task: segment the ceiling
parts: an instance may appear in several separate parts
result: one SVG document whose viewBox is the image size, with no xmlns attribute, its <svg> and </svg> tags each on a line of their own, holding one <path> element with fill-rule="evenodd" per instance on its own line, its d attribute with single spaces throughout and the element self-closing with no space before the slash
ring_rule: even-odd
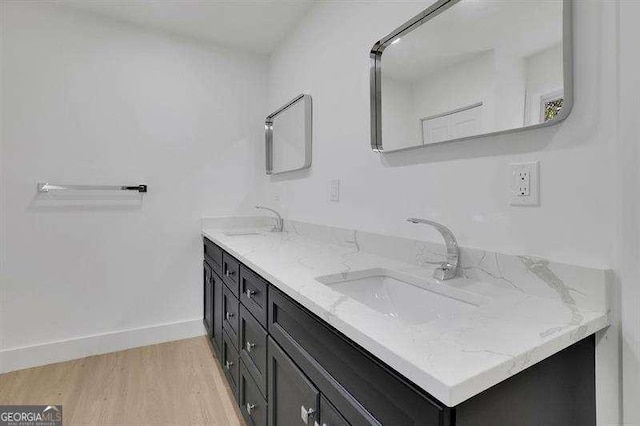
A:
<svg viewBox="0 0 640 426">
<path fill-rule="evenodd" d="M 462 0 L 449 9 L 408 34 L 385 50 L 382 56 L 382 67 L 384 74 L 403 81 L 417 81 L 432 73 L 474 57 L 485 52 L 494 51 L 520 58 L 524 58 L 549 48 L 561 42 L 563 22 L 563 0 L 528 1 L 522 0 L 503 1 L 499 0 Z"/>
<path fill-rule="evenodd" d="M 242 0 L 230 1 L 208 0 L 61 0 L 59 4 L 99 15 L 219 45 L 251 52 L 266 54 L 271 53 L 288 32 L 295 28 L 297 23 L 313 5 L 314 0 Z"/>
</svg>

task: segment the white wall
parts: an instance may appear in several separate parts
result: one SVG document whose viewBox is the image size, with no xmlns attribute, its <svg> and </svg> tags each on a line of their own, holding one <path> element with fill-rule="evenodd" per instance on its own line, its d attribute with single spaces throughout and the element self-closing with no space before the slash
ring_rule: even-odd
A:
<svg viewBox="0 0 640 426">
<path fill-rule="evenodd" d="M 1 331 L 3 369 L 60 358 L 101 350 L 110 350 L 201 333 L 202 295 L 200 220 L 204 215 L 231 214 L 242 209 L 264 161 L 254 147 L 261 146 L 265 109 L 266 59 L 230 52 L 178 38 L 166 36 L 43 3 L 31 2 L 2 2 L 2 179 L 4 196 L 1 208 L 5 223 L 2 282 Z M 72 199 L 36 197 L 36 183 L 42 179 L 56 183 L 149 184 L 149 192 L 143 197 L 77 196 Z M 105 346 L 96 338 L 37 348 L 33 351 L 13 349 L 151 326 L 138 332 L 109 335 Z"/>
<path fill-rule="evenodd" d="M 404 148 L 410 146 L 414 146 L 422 143 L 421 127 L 418 116 L 414 109 L 415 98 L 414 94 L 415 90 L 411 82 L 393 78 L 387 76 L 383 78 L 382 85 L 385 95 L 384 99 L 381 104 L 383 120 L 382 125 L 382 133 L 386 148 L 390 150 Z"/>
<path fill-rule="evenodd" d="M 576 104 L 568 120 L 550 128 L 428 147 L 395 154 L 379 155 L 370 151 L 369 114 L 369 50 L 375 41 L 427 6 L 428 2 L 400 2 L 336 2 L 318 5 L 272 57 L 270 64 L 269 106 L 275 107 L 305 89 L 314 96 L 314 163 L 311 171 L 263 180 L 263 203 L 278 205 L 289 218 L 407 236 L 439 240 L 437 234 L 404 223 L 407 216 L 421 216 L 441 221 L 454 229 L 461 245 L 508 253 L 528 253 L 570 263 L 597 267 L 611 266 L 614 226 L 612 161 L 615 136 L 616 70 L 616 25 L 615 4 L 606 2 L 575 2 L 575 65 Z M 541 206 L 532 208 L 510 207 L 508 203 L 508 179 L 510 162 L 541 160 Z M 341 178 L 341 203 L 329 203 L 327 193 L 328 181 Z"/>
<path fill-rule="evenodd" d="M 620 214 L 617 218 L 618 227 L 617 268 L 621 282 L 620 298 L 622 306 L 621 318 L 622 322 L 623 404 L 624 412 L 624 423 L 628 425 L 640 425 L 640 249 L 640 151 L 638 147 L 640 143 L 640 54 L 638 50 L 640 10 L 640 2 L 621 1 L 619 12 L 620 21 L 619 98 L 619 144 L 617 171 Z"/>
<path fill-rule="evenodd" d="M 494 79 L 495 91 L 494 110 L 495 118 L 494 131 L 508 130 L 522 127 L 524 123 L 525 110 L 526 74 L 527 73 L 526 64 L 522 57 L 517 56 L 498 50 L 497 49 L 495 63 L 495 75 Z"/>
</svg>

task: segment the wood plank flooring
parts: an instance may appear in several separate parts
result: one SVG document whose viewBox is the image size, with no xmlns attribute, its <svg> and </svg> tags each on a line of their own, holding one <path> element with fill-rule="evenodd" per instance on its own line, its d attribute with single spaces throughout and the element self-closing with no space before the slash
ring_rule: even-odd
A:
<svg viewBox="0 0 640 426">
<path fill-rule="evenodd" d="M 122 351 L 8 373 L 0 375 L 0 404 L 62 404 L 64 425 L 91 425 L 98 424 L 125 425 L 163 424 L 170 425 L 245 425 L 222 371 L 213 358 L 213 354 L 206 336 Z"/>
</svg>

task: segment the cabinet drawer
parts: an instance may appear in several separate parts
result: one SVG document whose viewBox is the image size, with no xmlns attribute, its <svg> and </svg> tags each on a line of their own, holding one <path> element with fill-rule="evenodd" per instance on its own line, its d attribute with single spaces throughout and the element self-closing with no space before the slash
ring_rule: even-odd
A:
<svg viewBox="0 0 640 426">
<path fill-rule="evenodd" d="M 269 426 L 313 425 L 317 418 L 320 392 L 287 355 L 273 340 L 268 339 L 268 366 L 269 382 L 268 399 L 270 408 L 269 417 Z"/>
<path fill-rule="evenodd" d="M 245 365 L 241 361 L 240 372 L 240 384 L 238 401 L 240 405 L 240 409 L 248 426 L 267 426 L 268 407 L 265 399 L 260 392 L 257 385 L 253 380 Z"/>
<path fill-rule="evenodd" d="M 222 274 L 222 270 L 223 250 L 215 244 L 206 238 L 204 238 L 204 252 L 205 260 L 210 264 L 212 268 L 216 273 L 220 275 Z"/>
<path fill-rule="evenodd" d="M 266 395 L 266 370 L 267 348 L 267 333 L 261 325 L 241 303 L 240 308 L 239 350 L 241 359 L 243 360 L 245 365 L 254 378 L 263 395 Z"/>
<path fill-rule="evenodd" d="M 227 333 L 223 333 L 223 341 L 221 347 L 221 360 L 222 368 L 229 384 L 236 399 L 238 399 L 239 370 L 240 364 L 238 353 L 235 347 L 231 342 L 231 337 L 229 337 Z"/>
<path fill-rule="evenodd" d="M 349 424 L 333 405 L 321 394 L 320 403 L 320 426 L 349 426 Z"/>
<path fill-rule="evenodd" d="M 434 399 L 427 396 L 367 352 L 271 285 L 269 291 L 269 334 L 286 352 L 352 425 L 364 424 L 439 426 L 448 422 L 449 411 Z"/>
<path fill-rule="evenodd" d="M 268 283 L 252 271 L 242 265 L 240 275 L 240 300 L 244 305 L 265 328 L 267 324 L 267 317 L 268 307 L 267 303 L 268 295 Z"/>
<path fill-rule="evenodd" d="M 224 313 L 223 320 L 223 330 L 228 333 L 229 337 L 233 339 L 233 344 L 237 349 L 238 343 L 239 319 L 239 302 L 235 295 L 225 286 L 223 286 L 223 294 L 222 309 Z"/>
<path fill-rule="evenodd" d="M 238 261 L 226 253 L 223 253 L 222 268 L 222 277 L 225 283 L 232 291 L 235 296 L 238 297 L 239 289 L 239 273 L 240 265 Z"/>
</svg>

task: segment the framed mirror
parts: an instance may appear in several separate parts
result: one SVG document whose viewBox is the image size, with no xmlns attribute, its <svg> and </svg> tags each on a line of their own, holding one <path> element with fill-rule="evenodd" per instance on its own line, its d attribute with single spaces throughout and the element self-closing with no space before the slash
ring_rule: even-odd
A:
<svg viewBox="0 0 640 426">
<path fill-rule="evenodd" d="M 307 94 L 301 94 L 265 118 L 265 128 L 266 154 L 266 175 L 273 175 L 310 168 L 312 159 L 312 97 Z"/>
<path fill-rule="evenodd" d="M 553 125 L 569 116 L 573 103 L 572 34 L 572 0 L 522 1 L 486 0 L 440 0 L 376 43 L 370 54 L 371 104 L 371 143 L 373 151 L 384 152 L 403 150 L 432 144 Z"/>
</svg>

